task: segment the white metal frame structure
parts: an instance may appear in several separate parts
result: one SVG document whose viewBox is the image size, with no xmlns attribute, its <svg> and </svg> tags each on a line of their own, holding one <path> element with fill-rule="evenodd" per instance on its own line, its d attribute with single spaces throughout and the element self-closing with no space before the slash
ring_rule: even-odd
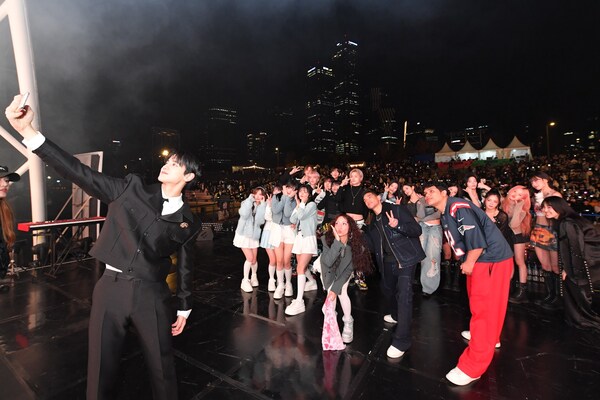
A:
<svg viewBox="0 0 600 400">
<path fill-rule="evenodd" d="M 34 61 L 28 22 L 25 0 L 5 0 L 0 5 L 0 20 L 8 19 L 14 52 L 19 89 L 21 93 L 30 92 L 28 104 L 36 111 L 33 125 L 36 130 L 41 129 L 39 99 L 35 74 Z M 26 157 L 27 161 L 15 171 L 21 175 L 28 171 L 30 176 L 31 222 L 46 221 L 46 197 L 44 177 L 44 165 L 41 159 L 29 151 L 10 133 L 0 126 L 0 134 L 5 140 Z M 34 237 L 34 244 L 43 241 L 43 237 Z"/>
</svg>

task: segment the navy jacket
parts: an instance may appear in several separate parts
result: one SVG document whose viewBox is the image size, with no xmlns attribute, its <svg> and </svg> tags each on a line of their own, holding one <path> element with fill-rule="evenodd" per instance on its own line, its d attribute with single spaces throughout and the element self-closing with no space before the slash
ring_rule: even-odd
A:
<svg viewBox="0 0 600 400">
<path fill-rule="evenodd" d="M 404 205 L 398 205 L 387 203 L 382 203 L 382 209 L 381 216 L 386 238 L 381 237 L 375 217 L 367 227 L 365 231 L 371 251 L 375 253 L 377 263 L 380 269 L 383 270 L 383 240 L 388 240 L 389 244 L 398 263 L 400 268 L 412 266 L 418 263 L 425 258 L 425 254 L 422 248 L 419 237 L 423 231 L 420 226 Z M 396 219 L 398 219 L 398 225 L 394 228 L 390 227 L 386 213 L 391 211 Z"/>
</svg>

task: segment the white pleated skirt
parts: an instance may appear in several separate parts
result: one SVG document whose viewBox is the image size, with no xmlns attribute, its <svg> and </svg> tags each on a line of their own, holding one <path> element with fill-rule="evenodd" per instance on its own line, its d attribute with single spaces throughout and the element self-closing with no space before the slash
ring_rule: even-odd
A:
<svg viewBox="0 0 600 400">
<path fill-rule="evenodd" d="M 300 231 L 296 236 L 292 249 L 292 253 L 297 254 L 310 254 L 317 255 L 318 253 L 316 237 L 315 235 L 307 236 L 309 237 L 304 237 Z"/>
<path fill-rule="evenodd" d="M 234 237 L 233 244 L 235 247 L 242 248 L 258 248 L 259 246 L 259 241 L 255 239 L 243 236 L 236 233 Z"/>
</svg>

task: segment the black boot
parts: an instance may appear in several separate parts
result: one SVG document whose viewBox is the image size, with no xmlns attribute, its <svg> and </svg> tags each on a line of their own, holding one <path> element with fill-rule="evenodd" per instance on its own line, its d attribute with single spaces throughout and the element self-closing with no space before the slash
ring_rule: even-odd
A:
<svg viewBox="0 0 600 400">
<path fill-rule="evenodd" d="M 551 311 L 562 309 L 564 308 L 561 295 L 561 276 L 556 274 L 552 273 L 553 276 L 555 297 L 546 303 L 542 307 L 548 310 L 553 310 Z"/>
<path fill-rule="evenodd" d="M 546 295 L 544 298 L 536 300 L 534 303 L 540 306 L 549 302 L 555 297 L 555 291 L 554 274 L 551 272 L 543 271 L 544 280 L 544 284 L 546 291 Z"/>
<path fill-rule="evenodd" d="M 442 289 L 447 290 L 449 290 L 451 287 L 452 280 L 451 265 L 449 260 L 445 260 L 441 262 L 442 269 L 444 274 L 444 283 Z"/>
<path fill-rule="evenodd" d="M 511 297 L 510 296 L 509 302 L 513 304 L 517 304 L 528 303 L 529 301 L 527 295 L 527 284 L 525 283 L 518 283 L 517 289 L 515 291 Z"/>
</svg>

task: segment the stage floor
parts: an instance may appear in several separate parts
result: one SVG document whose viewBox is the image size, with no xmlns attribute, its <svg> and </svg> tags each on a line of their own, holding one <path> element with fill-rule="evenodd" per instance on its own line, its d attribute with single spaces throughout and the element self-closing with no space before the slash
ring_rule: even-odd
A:
<svg viewBox="0 0 600 400">
<path fill-rule="evenodd" d="M 355 321 L 354 340 L 343 352 L 322 352 L 321 345 L 323 290 L 305 294 L 306 313 L 287 318 L 283 311 L 291 299 L 274 300 L 268 291 L 265 255 L 261 252 L 259 272 L 260 287 L 249 295 L 239 289 L 243 260 L 242 253 L 231 245 L 232 233 L 219 233 L 213 241 L 199 243 L 194 288 L 195 305 L 185 330 L 174 342 L 180 399 L 565 399 L 593 399 L 600 393 L 600 334 L 567 327 L 560 314 L 544 313 L 533 305 L 509 306 L 499 348 L 485 376 L 466 387 L 454 387 L 443 377 L 453 367 L 467 343 L 459 334 L 468 327 L 468 315 L 464 295 L 439 289 L 431 298 L 423 298 L 417 285 L 414 300 L 413 345 L 402 358 L 393 361 L 385 356 L 393 327 L 384 322 L 385 303 L 379 289 L 377 276 L 369 277 L 369 291 L 350 290 Z M 102 274 L 103 266 L 92 260 L 62 265 L 56 280 L 41 273 L 23 272 L 7 293 L 0 293 L 0 399 L 85 399 L 88 319 L 93 285 Z M 147 371 L 135 335 L 130 334 L 121 359 L 122 373 L 118 399 L 152 399 Z"/>
</svg>

